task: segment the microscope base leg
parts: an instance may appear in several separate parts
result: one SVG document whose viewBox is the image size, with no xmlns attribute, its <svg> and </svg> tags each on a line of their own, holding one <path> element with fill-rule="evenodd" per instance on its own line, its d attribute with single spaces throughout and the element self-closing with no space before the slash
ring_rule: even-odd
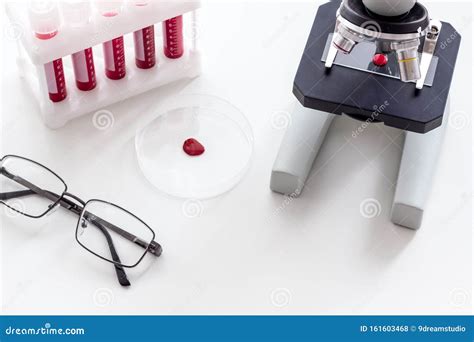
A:
<svg viewBox="0 0 474 342">
<path fill-rule="evenodd" d="M 271 190 L 275 192 L 296 197 L 300 195 L 313 164 L 333 119 L 334 115 L 321 112 L 303 107 L 300 103 L 296 103 L 296 108 L 292 115 L 291 125 L 287 129 L 277 157 L 273 166 L 270 185 Z"/>
<path fill-rule="evenodd" d="M 448 121 L 448 114 L 445 114 L 442 126 L 426 134 L 420 134 L 411 132 L 407 132 L 405 142 L 392 209 L 391 217 L 391 221 L 398 225 L 413 229 L 417 229 L 421 227 L 424 212 L 428 196 L 432 187 L 432 183 Z"/>
</svg>

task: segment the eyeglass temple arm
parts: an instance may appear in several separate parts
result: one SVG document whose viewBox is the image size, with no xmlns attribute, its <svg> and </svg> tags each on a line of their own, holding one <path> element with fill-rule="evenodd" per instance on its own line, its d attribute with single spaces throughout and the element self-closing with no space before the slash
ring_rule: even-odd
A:
<svg viewBox="0 0 474 342">
<path fill-rule="evenodd" d="M 120 258 L 117 252 L 111 236 L 109 232 L 101 225 L 96 222 L 90 221 L 95 226 L 102 232 L 106 239 L 113 261 L 117 263 L 121 264 Z M 78 216 L 80 216 L 82 212 L 83 208 L 70 200 L 65 198 L 60 199 L 59 204 L 64 208 L 72 212 Z M 131 285 L 124 269 L 121 265 L 114 264 L 116 272 L 117 277 L 119 282 L 122 286 L 129 286 Z"/>
<path fill-rule="evenodd" d="M 101 218 L 86 211 L 84 215 L 88 220 L 94 224 L 99 225 L 113 231 L 119 235 L 136 244 L 145 249 L 156 256 L 160 256 L 162 252 L 162 246 L 155 241 L 149 243 L 126 231 Z M 84 208 L 63 197 L 60 202 L 60 205 L 71 211 L 73 211 L 80 216 Z M 76 199 L 81 202 L 83 201 L 71 194 L 67 193 L 65 194 Z M 66 203 L 66 206 L 62 205 Z"/>
<path fill-rule="evenodd" d="M 160 244 L 155 241 L 149 243 L 126 231 L 96 216 L 93 216 L 92 220 L 106 227 L 111 230 L 130 241 L 140 246 L 156 256 L 160 256 L 162 252 L 162 248 Z"/>
<path fill-rule="evenodd" d="M 107 229 L 105 228 L 101 225 L 95 222 L 91 222 L 98 228 L 99 228 L 105 237 L 111 253 L 112 259 L 116 262 L 120 263 L 121 265 L 121 261 L 119 256 L 116 250 L 111 236 Z M 122 286 L 128 286 L 132 285 L 130 283 L 123 267 L 115 264 L 115 268 L 117 277 L 119 282 Z"/>
<path fill-rule="evenodd" d="M 57 202 L 59 198 L 59 204 L 64 208 L 80 216 L 83 208 L 69 200 L 66 199 L 52 192 L 46 191 L 40 188 L 20 177 L 12 174 L 2 167 L 0 173 L 22 185 L 30 189 L 30 190 L 17 191 L 0 194 L 3 200 L 13 199 L 12 198 L 36 194 L 43 196 L 54 202 Z M 109 232 L 102 226 L 95 224 L 94 225 L 98 227 L 104 235 L 107 241 L 112 258 L 116 262 L 120 264 L 121 262 Z M 119 265 L 114 264 L 119 283 L 123 286 L 130 286 L 130 283 L 124 269 Z"/>
<path fill-rule="evenodd" d="M 54 202 L 58 200 L 59 196 L 53 193 L 50 193 L 38 187 L 24 179 L 11 173 L 3 167 L 0 168 L 0 173 L 10 179 L 27 188 L 28 190 L 19 191 L 4 193 L 4 196 L 8 198 L 5 199 L 12 199 L 14 194 L 17 193 L 20 195 L 17 197 L 33 194 L 37 194 L 47 198 Z M 25 193 L 28 191 L 32 191 L 32 193 Z"/>
<path fill-rule="evenodd" d="M 24 190 L 22 191 L 14 191 L 10 192 L 0 193 L 0 200 L 2 200 L 4 201 L 12 199 L 26 196 L 34 194 L 36 194 L 34 191 L 30 190 Z"/>
<path fill-rule="evenodd" d="M 97 221 L 97 223 L 102 225 L 115 232 L 123 237 L 140 246 L 156 256 L 160 256 L 162 252 L 161 245 L 154 241 L 149 244 L 141 239 L 130 233 L 102 219 L 98 217 L 94 216 L 91 221 Z M 25 196 L 37 194 L 34 190 L 24 190 L 22 191 L 17 191 L 4 193 L 0 193 L 0 200 L 8 200 Z M 78 215 L 80 215 L 82 211 L 82 207 L 64 198 L 62 198 L 59 203 L 62 207 L 73 212 Z M 58 195 L 48 191 L 49 194 L 54 195 L 54 200 L 51 196 L 50 200 L 57 201 Z"/>
<path fill-rule="evenodd" d="M 98 217 L 95 217 L 101 224 L 125 238 L 134 243 L 140 246 L 156 256 L 160 256 L 162 252 L 162 248 L 160 244 L 155 241 L 153 241 L 149 244 L 136 236 L 104 220 Z M 31 190 L 34 193 L 25 193 L 21 192 L 21 196 L 23 196 L 36 193 L 49 199 L 53 202 L 57 202 L 60 196 L 51 192 L 43 190 L 19 176 L 15 176 L 2 167 L 0 172 L 9 178 Z M 76 214 L 80 215 L 84 209 L 71 201 L 67 200 L 63 197 L 59 203 L 62 206 L 67 209 L 72 211 L 73 207 L 77 207 L 77 211 Z M 10 199 L 15 197 L 11 197 Z"/>
</svg>

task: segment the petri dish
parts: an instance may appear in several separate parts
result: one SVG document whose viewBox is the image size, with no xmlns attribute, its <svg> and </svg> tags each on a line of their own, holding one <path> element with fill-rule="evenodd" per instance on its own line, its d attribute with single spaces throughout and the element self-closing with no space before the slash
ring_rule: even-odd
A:
<svg viewBox="0 0 474 342">
<path fill-rule="evenodd" d="M 160 192 L 176 197 L 190 199 L 205 199 L 215 197 L 230 190 L 239 183 L 248 169 L 252 158 L 254 141 L 251 126 L 242 111 L 228 101 L 215 96 L 196 94 L 183 94 L 172 99 L 160 108 L 156 117 L 143 128 L 138 131 L 135 140 L 136 152 L 139 166 L 146 179 Z M 191 138 L 195 139 L 203 145 L 205 149 L 204 153 L 198 156 L 190 156 L 183 149 L 184 142 Z"/>
</svg>

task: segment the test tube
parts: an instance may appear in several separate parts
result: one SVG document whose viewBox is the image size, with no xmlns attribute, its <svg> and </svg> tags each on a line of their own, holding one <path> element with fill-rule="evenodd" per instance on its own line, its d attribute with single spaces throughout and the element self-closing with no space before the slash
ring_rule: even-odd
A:
<svg viewBox="0 0 474 342">
<path fill-rule="evenodd" d="M 29 4 L 29 11 L 28 11 L 30 23 L 35 35 L 38 39 L 47 40 L 52 38 L 56 36 L 61 25 L 61 21 L 59 11 L 57 4 L 53 1 L 30 1 Z"/>
<path fill-rule="evenodd" d="M 122 79 L 126 74 L 124 42 L 123 35 L 107 42 L 103 43 L 103 48 L 105 69 L 105 73 L 108 78 L 114 80 Z M 96 1 L 96 6 L 100 14 L 105 18 L 111 20 L 122 12 L 122 1 Z"/>
<path fill-rule="evenodd" d="M 164 53 L 166 57 L 174 59 L 179 58 L 183 55 L 184 51 L 183 40 L 183 20 L 182 16 L 178 16 L 164 21 L 162 25 L 163 31 L 164 49 Z"/>
<path fill-rule="evenodd" d="M 61 25 L 61 21 L 58 6 L 54 1 L 30 1 L 28 11 L 31 27 L 37 39 L 44 40 L 52 39 L 56 36 Z M 44 65 L 47 87 L 50 100 L 54 102 L 59 102 L 63 100 L 67 97 L 67 93 L 63 67 L 62 58 L 59 58 Z"/>
<path fill-rule="evenodd" d="M 76 83 L 77 88 L 83 91 L 88 91 L 93 89 L 97 86 L 96 80 L 94 63 L 93 58 L 93 53 L 92 48 L 88 48 L 79 52 L 72 54 L 72 60 Z"/>
<path fill-rule="evenodd" d="M 72 61 L 77 88 L 83 91 L 88 91 L 94 89 L 96 86 L 96 79 L 92 48 L 89 48 L 72 54 Z M 62 0 L 61 3 L 63 17 L 71 27 L 79 29 L 90 23 L 91 19 L 91 5 L 89 0 Z"/>
<path fill-rule="evenodd" d="M 137 67 L 141 69 L 148 69 L 153 67 L 156 63 L 155 43 L 154 28 L 154 24 L 134 32 L 135 61 Z M 149 4 L 149 0 L 135 0 L 131 2 L 133 9 L 138 10 L 144 11 Z"/>
</svg>

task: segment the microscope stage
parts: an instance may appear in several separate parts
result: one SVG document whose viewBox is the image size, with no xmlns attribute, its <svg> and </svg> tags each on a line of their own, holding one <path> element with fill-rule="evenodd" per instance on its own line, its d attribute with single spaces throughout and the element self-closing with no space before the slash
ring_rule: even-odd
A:
<svg viewBox="0 0 474 342">
<path fill-rule="evenodd" d="M 326 68 L 324 62 L 327 46 L 328 37 L 333 33 L 336 20 L 336 13 L 341 1 L 332 1 L 319 7 L 310 35 L 295 78 L 293 92 L 303 106 L 335 114 L 345 114 L 371 120 L 384 122 L 385 125 L 419 133 L 426 133 L 440 126 L 442 122 L 461 39 L 460 34 L 448 23 L 444 22 L 440 34 L 434 56 L 437 57 L 431 68 L 423 89 L 417 90 L 414 83 L 405 83 L 396 78 L 398 71 L 392 68 L 393 73 L 378 70 L 369 64 L 373 57 L 370 53 L 361 60 L 362 54 L 353 53 L 339 57 L 339 61 L 346 61 L 339 63 L 337 58 L 331 69 Z M 351 64 L 350 59 L 357 59 Z"/>
</svg>

